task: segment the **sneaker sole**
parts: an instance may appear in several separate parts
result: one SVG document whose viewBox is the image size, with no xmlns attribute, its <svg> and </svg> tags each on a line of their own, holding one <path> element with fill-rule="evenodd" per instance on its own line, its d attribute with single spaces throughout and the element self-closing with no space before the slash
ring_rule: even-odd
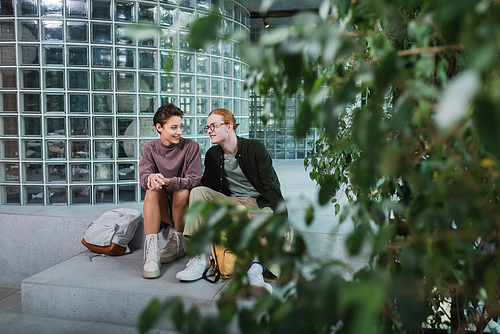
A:
<svg viewBox="0 0 500 334">
<path fill-rule="evenodd" d="M 160 270 L 156 270 L 158 271 L 143 271 L 142 276 L 144 277 L 142 278 L 151 279 L 158 278 L 160 275 Z"/>
<path fill-rule="evenodd" d="M 165 256 L 162 257 L 160 253 L 160 259 L 162 264 L 170 263 L 175 261 L 176 260 L 185 256 L 186 254 L 184 251 L 183 253 L 172 256 L 169 257 Z"/>
</svg>

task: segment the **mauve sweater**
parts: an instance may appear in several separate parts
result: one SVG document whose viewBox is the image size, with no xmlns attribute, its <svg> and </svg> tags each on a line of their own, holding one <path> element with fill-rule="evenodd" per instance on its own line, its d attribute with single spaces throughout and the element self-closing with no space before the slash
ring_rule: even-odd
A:
<svg viewBox="0 0 500 334">
<path fill-rule="evenodd" d="M 160 173 L 166 178 L 170 178 L 170 183 L 166 190 L 171 196 L 174 190 L 183 189 L 191 189 L 199 184 L 202 173 L 201 155 L 198 143 L 192 140 L 181 137 L 179 143 L 175 145 L 166 146 L 159 139 L 146 143 L 142 150 L 139 165 L 139 180 L 142 187 L 147 189 L 147 182 L 149 174 Z"/>
</svg>

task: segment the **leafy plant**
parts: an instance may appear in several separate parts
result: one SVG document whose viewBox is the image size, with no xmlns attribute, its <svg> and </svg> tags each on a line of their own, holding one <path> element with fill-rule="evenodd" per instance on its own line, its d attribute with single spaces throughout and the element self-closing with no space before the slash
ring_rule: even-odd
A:
<svg viewBox="0 0 500 334">
<path fill-rule="evenodd" d="M 416 333 L 424 328 L 460 333 L 473 328 L 480 334 L 489 321 L 500 316 L 498 278 L 500 273 L 498 243 L 500 220 L 499 190 L 500 136 L 500 70 L 499 55 L 500 33 L 500 9 L 498 0 L 394 0 L 331 1 L 323 2 L 318 13 L 297 14 L 293 26 L 268 30 L 255 42 L 240 41 L 239 54 L 251 67 L 246 83 L 260 95 L 275 94 L 275 118 L 283 116 L 284 99 L 298 93 L 303 94 L 295 129 L 299 138 L 312 126 L 324 131 L 305 165 L 311 167 L 311 176 L 321 187 L 319 202 L 326 205 L 340 189 L 344 191 L 351 202 L 346 208 L 337 207 L 344 217 L 347 209 L 356 226 L 345 246 L 354 255 L 367 244 L 372 250 L 369 266 L 356 273 L 352 280 L 345 280 L 341 274 L 342 263 L 308 258 L 303 240 L 297 234 L 292 252 L 283 254 L 281 237 L 286 220 L 280 215 L 251 222 L 228 207 L 198 209 L 210 219 L 212 210 L 226 210 L 220 223 L 208 224 L 203 236 L 194 236 L 202 247 L 216 241 L 221 230 L 233 236 L 227 240 L 236 250 L 241 240 L 247 240 L 242 248 L 262 258 L 265 265 L 279 264 L 284 272 L 277 284 L 278 292 L 246 308 L 237 307 L 236 299 L 245 297 L 244 268 L 250 259 L 242 254 L 242 265 L 219 302 L 219 315 L 197 323 L 197 328 L 178 327 L 184 332 L 205 331 L 215 321 L 228 332 L 230 321 L 236 319 L 241 332 L 303 333 Z M 275 244 L 259 247 L 259 235 L 271 235 Z M 215 28 L 214 19 L 200 18 L 192 28 L 210 21 Z M 214 36 L 197 29 L 202 36 L 191 36 L 206 42 L 203 36 Z M 312 212 L 308 210 L 306 220 L 311 221 Z M 242 226 L 252 226 L 247 232 Z"/>
</svg>

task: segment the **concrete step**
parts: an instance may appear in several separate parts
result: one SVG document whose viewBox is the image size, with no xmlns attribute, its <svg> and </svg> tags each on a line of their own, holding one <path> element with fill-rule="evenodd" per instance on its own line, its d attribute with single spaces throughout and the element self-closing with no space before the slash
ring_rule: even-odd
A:
<svg viewBox="0 0 500 334">
<path fill-rule="evenodd" d="M 26 279 L 21 282 L 22 313 L 43 317 L 134 326 L 137 322 L 140 313 L 154 296 L 163 299 L 174 296 L 179 296 L 184 299 L 187 305 L 196 305 L 203 314 L 210 314 L 216 311 L 216 301 L 220 293 L 228 283 L 227 279 L 215 285 L 201 280 L 195 282 L 181 283 L 175 278 L 176 273 L 184 268 L 188 260 L 187 256 L 171 264 L 163 265 L 160 278 L 149 280 L 142 278 L 143 254 L 141 250 L 119 257 L 97 256 L 90 260 L 91 252 L 86 251 L 63 262 Z M 166 321 L 156 327 L 161 329 L 174 330 L 173 323 Z"/>
<path fill-rule="evenodd" d="M 176 273 L 184 269 L 188 260 L 188 256 L 171 263 L 162 266 L 160 278 L 150 280 L 142 278 L 143 258 L 143 249 L 138 249 L 129 254 L 117 257 L 102 256 L 86 251 L 24 280 L 21 283 L 22 311 L 25 315 L 70 320 L 135 326 L 141 312 L 153 297 L 158 297 L 163 300 L 175 296 L 181 296 L 187 305 L 196 305 L 203 314 L 214 314 L 217 310 L 216 303 L 220 294 L 226 287 L 229 281 L 225 280 L 213 285 L 203 280 L 192 282 L 179 282 L 175 277 Z M 302 234 L 311 251 L 311 256 L 323 259 L 336 259 L 345 261 L 347 265 L 345 276 L 350 277 L 357 270 L 366 264 L 367 251 L 356 258 L 351 258 L 346 254 L 343 246 L 346 235 L 337 235 L 325 233 L 298 232 Z M 171 322 L 165 321 L 155 327 L 166 330 L 176 330 Z"/>
</svg>

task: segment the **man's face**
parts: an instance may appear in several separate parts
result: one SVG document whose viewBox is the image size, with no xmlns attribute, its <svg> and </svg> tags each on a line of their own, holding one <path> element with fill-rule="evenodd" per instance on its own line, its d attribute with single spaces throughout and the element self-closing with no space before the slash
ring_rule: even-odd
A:
<svg viewBox="0 0 500 334">
<path fill-rule="evenodd" d="M 213 114 L 208 117 L 207 122 L 207 126 L 214 127 L 214 130 L 208 129 L 207 132 L 210 138 L 212 144 L 219 144 L 225 141 L 228 137 L 229 132 L 228 125 L 224 121 L 223 116 L 218 114 Z"/>
<path fill-rule="evenodd" d="M 183 128 L 182 119 L 180 116 L 173 116 L 168 118 L 167 122 L 161 127 L 159 123 L 156 124 L 156 128 L 160 133 L 160 139 L 163 144 L 168 146 L 179 143 L 179 140 L 183 132 Z"/>
</svg>

